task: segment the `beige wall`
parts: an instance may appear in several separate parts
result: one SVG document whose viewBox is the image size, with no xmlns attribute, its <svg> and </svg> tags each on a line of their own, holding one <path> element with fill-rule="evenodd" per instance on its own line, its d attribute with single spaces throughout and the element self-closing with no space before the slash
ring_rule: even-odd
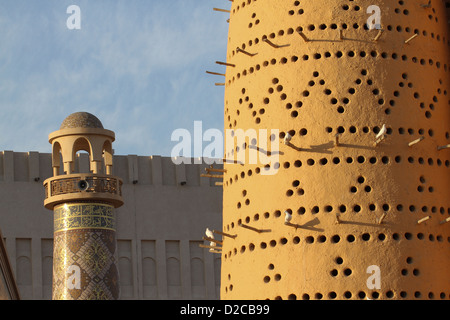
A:
<svg viewBox="0 0 450 320">
<path fill-rule="evenodd" d="M 214 185 L 215 181 L 200 176 L 206 166 L 196 164 L 175 166 L 169 157 L 128 155 L 124 156 L 114 156 L 114 174 L 125 180 L 122 188 L 125 205 L 116 210 L 117 220 L 117 235 L 121 292 L 121 299 L 219 299 L 220 281 L 220 255 L 211 253 L 199 247 L 206 228 L 222 230 L 222 188 Z M 52 212 L 43 208 L 44 190 L 42 183 L 45 179 L 52 176 L 51 155 L 46 153 L 2 151 L 0 155 L 0 224 L 22 299 L 51 299 L 53 224 Z M 75 164 L 83 173 L 90 167 L 87 154 L 79 153 Z M 186 181 L 186 185 L 180 185 L 181 181 Z"/>
<path fill-rule="evenodd" d="M 20 298 L 14 277 L 9 260 L 8 254 L 7 254 L 2 234 L 0 229 L 0 300 L 16 300 Z"/>
</svg>

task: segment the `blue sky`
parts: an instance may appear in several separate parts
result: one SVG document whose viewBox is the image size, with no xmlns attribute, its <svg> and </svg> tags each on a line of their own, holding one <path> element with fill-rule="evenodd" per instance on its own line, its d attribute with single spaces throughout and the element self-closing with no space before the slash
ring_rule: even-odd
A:
<svg viewBox="0 0 450 320">
<path fill-rule="evenodd" d="M 177 143 L 170 140 L 172 132 L 181 127 L 193 132 L 194 121 L 202 121 L 204 130 L 211 128 L 223 129 L 223 104 L 224 88 L 213 84 L 224 80 L 220 76 L 208 75 L 205 70 L 224 72 L 223 66 L 216 65 L 215 61 L 226 61 L 226 52 L 228 25 L 226 21 L 228 14 L 213 11 L 213 7 L 229 9 L 231 2 L 224 0 L 94 0 L 81 1 L 49 0 L 0 0 L 0 150 L 51 152 L 51 146 L 48 142 L 48 134 L 58 129 L 64 118 L 73 112 L 86 111 L 94 114 L 101 120 L 105 128 L 115 131 L 117 140 L 113 144 L 116 154 L 161 155 L 170 156 L 171 150 Z M 68 30 L 66 22 L 71 15 L 65 12 L 70 5 L 78 5 L 81 10 L 81 30 Z"/>
</svg>

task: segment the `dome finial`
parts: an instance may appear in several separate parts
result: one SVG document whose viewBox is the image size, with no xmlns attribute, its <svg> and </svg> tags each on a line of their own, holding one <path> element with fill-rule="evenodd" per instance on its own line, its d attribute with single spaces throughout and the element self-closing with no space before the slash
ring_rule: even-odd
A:
<svg viewBox="0 0 450 320">
<path fill-rule="evenodd" d="M 86 112 L 77 112 L 72 114 L 65 118 L 60 127 L 60 130 L 64 129 L 75 128 L 99 128 L 103 129 L 103 126 L 101 122 L 97 117 L 90 113 Z"/>
</svg>

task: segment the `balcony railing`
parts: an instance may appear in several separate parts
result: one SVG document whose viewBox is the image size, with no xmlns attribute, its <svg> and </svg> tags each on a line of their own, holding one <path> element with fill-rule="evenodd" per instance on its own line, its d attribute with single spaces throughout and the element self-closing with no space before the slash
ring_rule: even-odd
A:
<svg viewBox="0 0 450 320">
<path fill-rule="evenodd" d="M 121 200 L 122 196 L 122 185 L 123 183 L 121 179 L 117 177 L 105 175 L 81 174 L 72 174 L 70 175 L 53 177 L 48 179 L 44 182 L 45 196 L 46 201 L 44 202 L 50 203 L 54 200 L 58 201 L 59 198 L 66 196 L 83 198 L 83 194 L 90 198 L 94 197 L 99 198 L 114 199 Z"/>
</svg>

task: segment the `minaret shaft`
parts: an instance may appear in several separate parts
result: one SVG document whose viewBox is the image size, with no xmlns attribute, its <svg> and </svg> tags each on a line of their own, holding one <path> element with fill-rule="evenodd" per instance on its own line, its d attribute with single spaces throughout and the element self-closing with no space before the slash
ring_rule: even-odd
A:
<svg viewBox="0 0 450 320">
<path fill-rule="evenodd" d="M 59 205 L 54 210 L 54 256 L 53 279 L 53 300 L 87 299 L 92 300 L 116 300 L 119 296 L 119 291 L 115 236 L 115 220 L 114 207 L 108 204 L 91 202 L 82 202 Z"/>
</svg>

